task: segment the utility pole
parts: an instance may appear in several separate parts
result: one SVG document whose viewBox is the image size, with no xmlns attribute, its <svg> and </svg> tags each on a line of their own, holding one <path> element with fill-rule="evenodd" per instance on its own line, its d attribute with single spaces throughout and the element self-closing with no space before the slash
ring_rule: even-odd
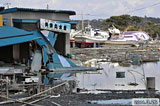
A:
<svg viewBox="0 0 160 106">
<path fill-rule="evenodd" d="M 47 3 L 47 11 L 49 9 L 49 5 Z"/>
</svg>

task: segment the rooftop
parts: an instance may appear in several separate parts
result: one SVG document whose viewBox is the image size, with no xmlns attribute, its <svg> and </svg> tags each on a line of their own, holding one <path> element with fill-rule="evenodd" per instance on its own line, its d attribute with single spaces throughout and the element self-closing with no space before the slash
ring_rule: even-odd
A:
<svg viewBox="0 0 160 106">
<path fill-rule="evenodd" d="M 12 8 L 6 9 L 2 9 L 0 10 L 0 14 L 2 14 L 11 13 L 19 11 L 28 12 L 35 12 L 48 13 L 63 13 L 71 15 L 75 15 L 77 13 L 75 11 L 67 10 L 57 10 L 45 9 L 41 9 L 27 8 L 21 8 L 16 7 Z M 1 8 L 2 8 L 2 7 L 1 6 Z"/>
</svg>

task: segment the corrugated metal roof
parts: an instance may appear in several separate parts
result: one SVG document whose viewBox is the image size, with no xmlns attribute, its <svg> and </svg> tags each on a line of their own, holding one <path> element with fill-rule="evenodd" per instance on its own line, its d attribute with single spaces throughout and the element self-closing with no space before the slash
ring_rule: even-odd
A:
<svg viewBox="0 0 160 106">
<path fill-rule="evenodd" d="M 5 25 L 6 26 L 0 27 L 0 33 L 1 31 L 0 36 L 0 47 L 3 46 L 11 45 L 20 43 L 27 42 L 34 40 L 36 40 L 42 38 L 34 35 L 32 34 L 34 33 L 23 30 L 13 27 Z"/>
<path fill-rule="evenodd" d="M 5 38 L 14 37 L 15 36 L 28 35 L 34 35 L 32 34 L 34 33 L 30 32 L 20 29 L 13 27 L 5 25 L 6 26 L 0 27 L 0 39 Z"/>
<path fill-rule="evenodd" d="M 20 11 L 29 12 L 36 12 L 49 13 L 63 13 L 71 15 L 75 15 L 76 14 L 75 11 L 67 10 L 56 10 L 44 9 L 40 9 L 26 8 L 20 8 L 14 7 L 16 8 L 12 8 L 6 9 L 2 11 L 0 11 L 0 14 L 4 14 L 9 13 Z"/>
</svg>

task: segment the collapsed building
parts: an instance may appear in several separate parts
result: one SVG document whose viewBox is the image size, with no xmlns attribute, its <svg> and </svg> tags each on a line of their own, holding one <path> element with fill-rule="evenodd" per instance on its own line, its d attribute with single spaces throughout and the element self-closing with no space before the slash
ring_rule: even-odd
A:
<svg viewBox="0 0 160 106">
<path fill-rule="evenodd" d="M 7 87 L 5 86 L 9 85 L 10 90 L 16 91 L 23 90 L 25 86 L 26 88 L 26 84 L 34 84 L 45 85 L 54 84 L 56 80 L 62 80 L 62 78 L 71 76 L 74 73 L 83 71 L 96 70 L 95 68 L 80 67 L 75 64 L 68 59 L 63 56 L 69 53 L 70 46 L 69 39 L 69 35 L 70 29 L 74 28 L 76 22 L 68 20 L 70 15 L 75 15 L 75 11 L 64 11 L 39 9 L 17 8 L 11 8 L 7 9 L 1 8 L 0 12 L 3 16 L 3 23 L 1 20 L 0 35 L 0 73 L 1 85 L 1 91 Z"/>
<path fill-rule="evenodd" d="M 65 27 L 61 27 L 61 25 L 63 26 L 65 24 L 70 25 L 69 28 L 74 29 L 76 27 L 77 21 L 72 21 L 68 18 L 71 16 L 77 14 L 73 11 L 63 10 L 54 10 L 40 9 L 22 8 L 18 8 L 17 7 L 13 8 L 5 9 L 1 8 L 0 14 L 4 15 L 3 16 L 4 21 L 6 25 L 12 26 L 18 28 L 23 29 L 27 31 L 41 30 L 39 25 L 40 19 L 43 19 L 52 20 L 57 23 L 62 23 L 58 25 L 60 26 L 52 26 L 51 24 L 52 30 L 55 27 L 60 27 L 61 31 L 61 32 L 58 33 L 59 37 L 58 35 L 55 45 L 55 49 L 60 53 L 63 55 L 67 55 L 65 54 L 70 53 L 70 50 L 69 33 L 61 33 L 64 31 L 63 28 L 65 29 Z"/>
</svg>

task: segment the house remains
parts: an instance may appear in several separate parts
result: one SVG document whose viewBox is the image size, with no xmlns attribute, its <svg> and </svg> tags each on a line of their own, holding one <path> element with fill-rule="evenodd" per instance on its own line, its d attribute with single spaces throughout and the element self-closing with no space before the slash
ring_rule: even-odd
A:
<svg viewBox="0 0 160 106">
<path fill-rule="evenodd" d="M 63 57 L 69 53 L 70 53 L 70 49 L 69 34 L 70 30 L 76 26 L 76 22 L 70 20 L 69 17 L 71 15 L 75 15 L 75 11 L 59 10 L 49 10 L 41 9 L 19 8 L 14 8 L 4 9 L 3 6 L 0 10 L 0 14 L 2 14 L 1 18 L 0 35 L 0 70 L 1 92 L 6 91 L 6 87 L 9 92 L 21 91 L 28 90 L 29 94 L 36 93 L 40 90 L 41 86 L 50 85 L 54 85 L 56 80 L 62 80 L 62 78 L 70 77 L 74 73 L 83 71 L 96 70 L 95 68 L 80 67 L 75 64 L 68 59 Z"/>
</svg>

